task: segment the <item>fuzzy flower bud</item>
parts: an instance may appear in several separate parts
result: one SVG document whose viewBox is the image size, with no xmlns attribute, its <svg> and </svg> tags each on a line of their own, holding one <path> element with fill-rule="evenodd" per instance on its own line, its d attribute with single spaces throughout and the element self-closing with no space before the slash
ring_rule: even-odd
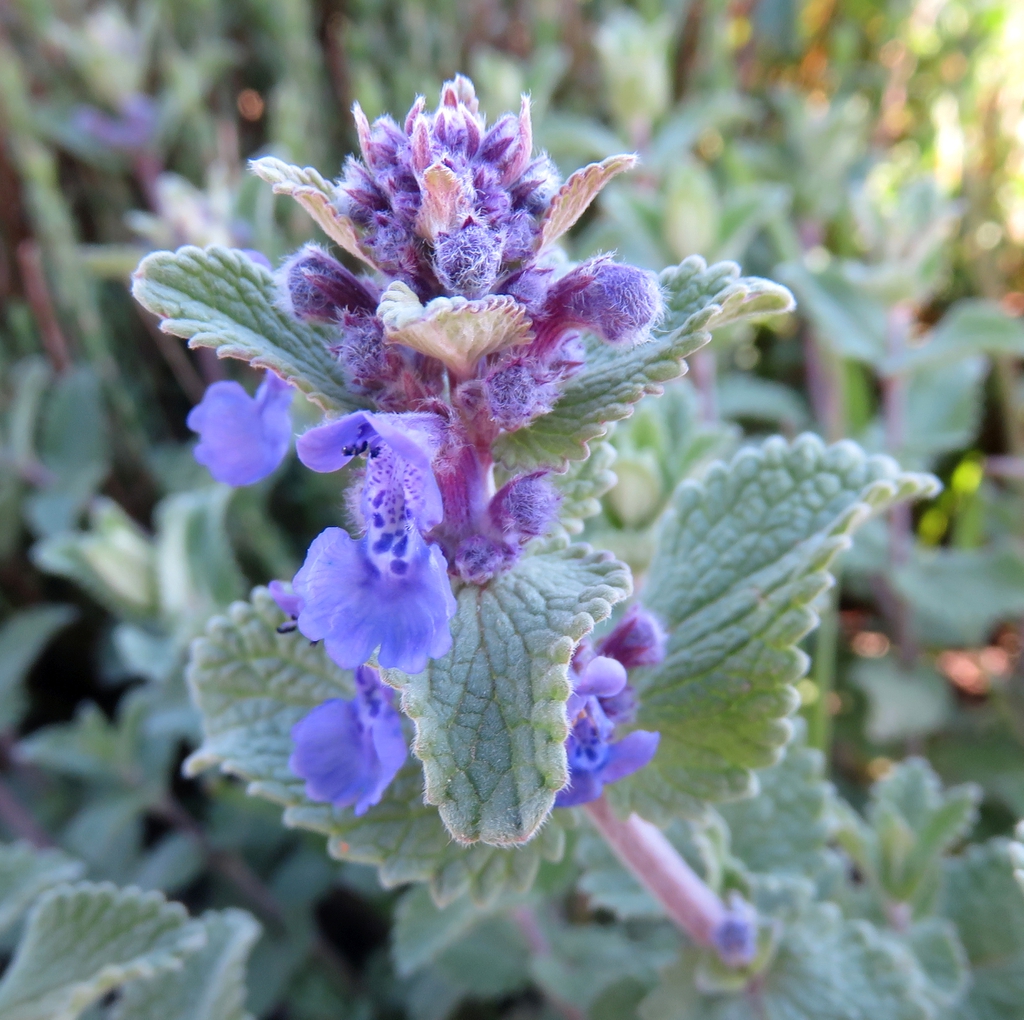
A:
<svg viewBox="0 0 1024 1020">
<path fill-rule="evenodd" d="M 575 327 L 586 328 L 611 344 L 630 344 L 645 340 L 649 330 L 660 318 L 663 312 L 663 302 L 655 277 L 650 273 L 632 266 L 614 262 L 606 255 L 585 262 L 560 279 L 550 290 L 545 306 L 545 315 L 559 330 Z"/>
<path fill-rule="evenodd" d="M 501 488 L 492 499 L 488 508 L 488 515 L 495 528 L 505 535 L 534 537 L 545 533 L 555 518 L 560 502 L 560 496 L 547 480 L 543 471 L 513 478 Z"/>
<path fill-rule="evenodd" d="M 327 322 L 340 320 L 347 311 L 363 311 L 373 314 L 378 300 L 367 284 L 315 244 L 307 244 L 288 260 L 280 270 L 282 289 L 293 313 L 301 319 Z"/>
<path fill-rule="evenodd" d="M 433 259 L 434 269 L 439 281 L 449 292 L 477 299 L 489 292 L 496 282 L 502 262 L 502 240 L 500 234 L 481 226 L 470 223 L 454 233 L 442 233 L 437 239 Z"/>
</svg>

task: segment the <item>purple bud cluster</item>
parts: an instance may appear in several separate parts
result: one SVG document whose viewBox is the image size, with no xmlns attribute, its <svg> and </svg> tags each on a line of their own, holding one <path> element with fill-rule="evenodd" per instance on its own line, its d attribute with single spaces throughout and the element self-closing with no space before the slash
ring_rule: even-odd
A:
<svg viewBox="0 0 1024 1020">
<path fill-rule="evenodd" d="M 299 437 L 296 446 L 300 461 L 314 471 L 334 471 L 356 460 L 358 531 L 329 528 L 314 540 L 290 590 L 275 585 L 274 596 L 305 637 L 320 642 L 338 665 L 359 670 L 375 655 L 380 666 L 415 673 L 451 648 L 449 622 L 457 609 L 452 584 L 485 584 L 515 563 L 526 543 L 550 530 L 558 513 L 559 495 L 544 470 L 512 477 L 495 492 L 493 444 L 501 434 L 523 428 L 555 407 L 565 382 L 584 365 L 586 332 L 614 346 L 643 342 L 662 314 L 662 297 L 654 275 L 600 255 L 572 268 L 551 251 L 547 217 L 563 203 L 585 204 L 572 181 L 562 189 L 549 158 L 534 154 L 529 101 L 488 128 L 469 80 L 460 76 L 443 86 L 439 108 L 429 113 L 420 97 L 401 126 L 387 116 L 370 123 L 354 108 L 362 157 L 347 160 L 332 211 L 350 254 L 358 253 L 377 272 L 357 274 L 320 246 L 308 244 L 284 262 L 276 274 L 281 306 L 301 320 L 328 325 L 335 333 L 330 349 L 343 365 L 351 388 L 375 408 L 319 425 Z M 645 765 L 657 747 L 658 734 L 636 731 L 616 740 L 616 730 L 631 719 L 633 697 L 626 670 L 659 660 L 665 642 L 654 620 L 637 608 L 600 645 L 580 647 L 574 661 L 568 751 L 572 778 L 558 803 L 583 803 L 599 795 L 602 786 Z M 309 796 L 362 810 L 378 799 L 400 763 L 397 740 L 389 699 L 377 697 L 368 673 L 356 673 L 360 691 L 354 702 L 328 702 L 296 727 L 293 769 L 307 779 Z M 216 476 L 232 484 L 252 484 L 275 469 L 290 448 L 286 385 L 270 373 L 254 399 L 234 383 L 212 386 L 188 422 L 203 437 L 195 452 Z M 361 747 L 358 760 L 331 757 L 331 730 Z"/>
<path fill-rule="evenodd" d="M 490 292 L 532 254 L 540 220 L 558 185 L 557 173 L 547 156 L 534 157 L 529 102 L 525 97 L 519 116 L 505 115 L 487 130 L 471 82 L 461 76 L 443 86 L 440 107 L 428 114 L 422 96 L 410 111 L 402 128 L 387 116 L 369 124 L 357 105 L 355 109 L 362 159 L 349 158 L 341 185 L 341 210 L 362 230 L 362 241 L 385 275 L 404 281 L 425 300 L 442 292 L 478 297 Z"/>
</svg>

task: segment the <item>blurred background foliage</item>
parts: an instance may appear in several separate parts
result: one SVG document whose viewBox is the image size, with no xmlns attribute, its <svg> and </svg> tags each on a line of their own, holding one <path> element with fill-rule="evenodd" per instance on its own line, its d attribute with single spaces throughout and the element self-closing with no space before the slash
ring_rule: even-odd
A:
<svg viewBox="0 0 1024 1020">
<path fill-rule="evenodd" d="M 690 375 L 614 433 L 618 481 L 585 536 L 627 559 L 641 577 L 651 553 L 651 526 L 677 483 L 756 437 L 809 430 L 894 454 L 905 467 L 936 471 L 946 488 L 934 501 L 871 524 L 842 562 L 841 583 L 820 607 L 822 626 L 806 643 L 813 666 L 799 686 L 810 744 L 827 752 L 832 779 L 854 805 L 907 754 L 924 754 L 946 782 L 976 781 L 984 791 L 977 838 L 1008 832 L 1024 808 L 1024 147 L 1024 8 L 1014 0 L 544 0 L 148 0 L 131 4 L 3 0 L 0 24 L 0 835 L 69 850 L 97 877 L 164 890 L 196 910 L 235 904 L 254 911 L 265 925 L 250 971 L 250 1010 L 263 1017 L 544 1016 L 543 979 L 524 977 L 524 932 L 495 917 L 486 939 L 453 940 L 427 981 L 388 939 L 397 894 L 380 890 L 372 870 L 329 862 L 317 838 L 281 829 L 277 814 L 227 779 L 182 780 L 178 767 L 198 737 L 182 674 L 187 644 L 214 612 L 269 578 L 291 576 L 309 540 L 339 513 L 338 480 L 283 467 L 263 484 L 237 491 L 214 485 L 192 461 L 185 415 L 211 381 L 249 371 L 163 335 L 127 294 L 130 271 L 153 248 L 220 243 L 259 250 L 273 262 L 314 233 L 305 215 L 247 174 L 245 159 L 266 152 L 334 174 L 355 142 L 349 106 L 397 114 L 459 70 L 470 73 L 491 117 L 532 92 L 537 139 L 564 172 L 622 150 L 640 152 L 641 168 L 609 186 L 568 241 L 575 258 L 603 250 L 655 270 L 695 253 L 786 283 L 798 297 L 798 313 L 770 325 L 734 328 L 692 359 Z M 541 876 L 552 891 L 572 888 L 571 855 Z M 590 909 L 577 892 L 568 913 Z"/>
</svg>

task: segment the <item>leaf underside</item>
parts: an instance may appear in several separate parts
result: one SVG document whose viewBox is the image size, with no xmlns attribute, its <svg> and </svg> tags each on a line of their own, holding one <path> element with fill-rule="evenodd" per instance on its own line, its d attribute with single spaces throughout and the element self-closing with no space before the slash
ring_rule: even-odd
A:
<svg viewBox="0 0 1024 1020">
<path fill-rule="evenodd" d="M 219 356 L 247 360 L 253 367 L 271 369 L 327 411 L 351 411 L 362 405 L 348 390 L 341 365 L 327 346 L 337 338 L 329 328 L 301 322 L 278 305 L 278 294 L 271 272 L 238 250 L 213 245 L 205 249 L 187 245 L 174 252 L 155 252 L 143 259 L 133 277 L 133 295 L 148 310 L 161 318 L 161 330 L 189 341 L 189 347 L 213 347 Z"/>
<path fill-rule="evenodd" d="M 826 568 L 849 543 L 849 533 L 870 514 L 900 501 L 935 491 L 932 476 L 901 472 L 891 458 L 865 455 L 854 443 L 842 442 L 827 448 L 817 437 L 805 434 L 790 444 L 779 438 L 768 439 L 760 448 L 743 450 L 728 464 L 713 465 L 702 483 L 686 481 L 677 490 L 663 522 L 643 597 L 646 605 L 662 618 L 671 633 L 666 660 L 642 683 L 639 725 L 662 732 L 658 755 L 646 769 L 611 788 L 617 808 L 656 817 L 697 811 L 701 802 L 734 799 L 752 792 L 752 770 L 773 764 L 792 730 L 787 718 L 798 705 L 792 685 L 806 670 L 807 658 L 796 644 L 818 622 L 810 603 L 833 583 Z"/>
<path fill-rule="evenodd" d="M 555 795 L 568 781 L 564 742 L 567 732 L 564 706 L 570 692 L 567 666 L 578 641 L 632 589 L 629 569 L 606 553 L 596 553 L 583 544 L 520 559 L 516 566 L 484 587 L 466 585 L 458 595 L 459 610 L 452 621 L 453 648 L 446 656 L 431 661 L 425 671 L 411 678 L 392 671 L 388 679 L 403 691 L 403 708 L 417 724 L 415 752 L 424 763 L 427 802 L 438 806 L 442 819 L 458 841 L 510 846 L 530 840 L 552 808 Z"/>
<path fill-rule="evenodd" d="M 410 761 L 389 787 L 380 803 L 361 816 L 307 799 L 303 782 L 288 770 L 292 725 L 329 697 L 352 697 L 351 677 L 328 660 L 321 644 L 312 645 L 298 633 L 278 634 L 275 629 L 286 619 L 265 588 L 256 588 L 249 602 L 235 602 L 224 615 L 210 621 L 205 635 L 194 642 L 188 680 L 203 718 L 205 741 L 185 765 L 192 776 L 214 765 L 249 782 L 248 792 L 285 806 L 285 823 L 328 835 L 328 850 L 336 858 L 378 866 L 381 881 L 387 888 L 409 882 L 428 882 L 436 902 L 448 903 L 468 891 L 477 902 L 490 903 L 506 889 L 528 889 L 542 860 L 561 857 L 565 832 L 551 822 L 524 848 L 503 850 L 484 845 L 462 848 L 452 840 L 435 808 L 424 803 L 422 769 L 418 762 Z"/>
</svg>

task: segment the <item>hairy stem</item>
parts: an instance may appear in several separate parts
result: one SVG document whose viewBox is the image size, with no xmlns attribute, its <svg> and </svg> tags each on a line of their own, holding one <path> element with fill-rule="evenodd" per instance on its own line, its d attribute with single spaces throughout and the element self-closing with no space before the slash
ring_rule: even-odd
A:
<svg viewBox="0 0 1024 1020">
<path fill-rule="evenodd" d="M 659 829 L 634 813 L 624 822 L 616 817 L 604 796 L 584 806 L 591 820 L 620 861 L 659 902 L 670 919 L 699 945 L 715 949 L 727 964 L 736 965 L 750 962 L 752 951 L 738 953 L 726 943 L 733 941 L 731 927 L 745 923 L 753 927 L 753 918 L 729 908 L 703 881 L 687 863 Z M 752 946 L 752 939 L 744 940 Z"/>
</svg>

